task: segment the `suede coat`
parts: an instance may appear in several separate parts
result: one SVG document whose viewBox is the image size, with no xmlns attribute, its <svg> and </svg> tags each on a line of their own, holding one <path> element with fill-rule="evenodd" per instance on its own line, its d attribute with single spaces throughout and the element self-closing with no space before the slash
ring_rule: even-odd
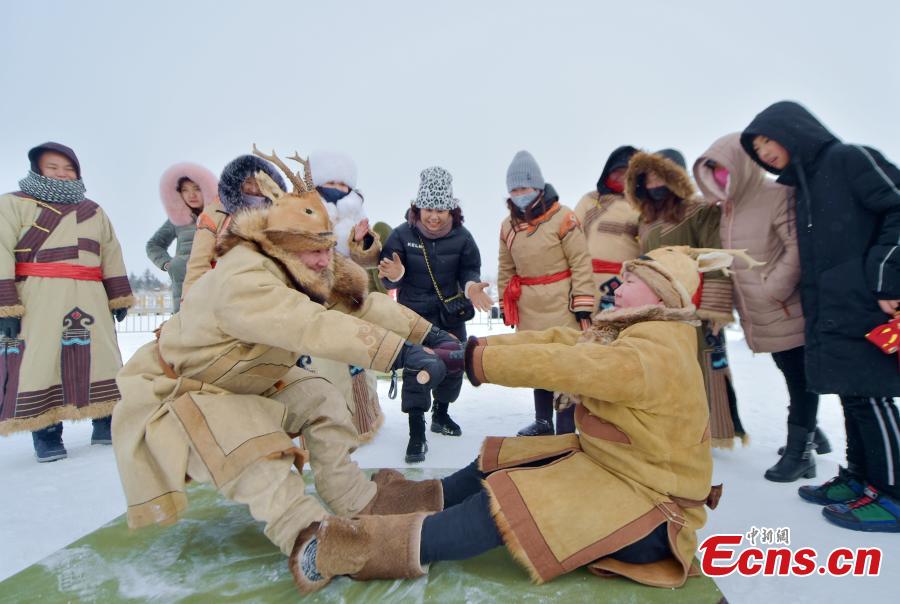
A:
<svg viewBox="0 0 900 604">
<path fill-rule="evenodd" d="M 548 185 L 546 194 L 548 210 L 530 222 L 520 222 L 514 226 L 509 216 L 501 223 L 500 234 L 498 288 L 501 310 L 508 315 L 504 305 L 504 295 L 512 277 L 516 275 L 523 278 L 541 277 L 571 270 L 571 276 L 549 284 L 522 285 L 518 302 L 519 330 L 539 330 L 555 327 L 579 327 L 574 312 L 592 312 L 595 306 L 595 289 L 585 237 L 574 211 L 558 203 L 553 189 Z"/>
<path fill-rule="evenodd" d="M 721 248 L 720 226 L 721 210 L 719 206 L 708 204 L 699 196 L 686 171 L 674 162 L 659 155 L 640 152 L 631 158 L 626 176 L 625 196 L 642 214 L 639 230 L 641 252 L 645 253 L 661 247 L 685 245 L 696 248 Z M 704 323 L 696 329 L 698 360 L 703 371 L 711 413 L 711 427 L 714 447 L 729 448 L 733 446 L 735 436 L 743 436 L 736 408 L 730 404 L 728 391 L 731 378 L 725 350 L 724 334 L 713 336 L 711 321 L 724 325 L 733 321 L 732 308 L 733 304 L 731 278 L 719 271 L 704 274 L 696 314 Z M 652 170 L 660 176 L 671 191 L 687 206 L 681 220 L 674 222 L 663 220 L 648 222 L 643 218 L 649 200 L 639 195 L 640 176 Z"/>
<path fill-rule="evenodd" d="M 802 346 L 804 342 L 804 322 L 799 290 L 800 270 L 793 188 L 780 185 L 766 178 L 763 171 L 741 148 L 740 135 L 735 132 L 717 140 L 694 164 L 695 178 L 707 201 L 722 208 L 720 231 L 722 246 L 731 249 L 746 249 L 750 256 L 766 264 L 760 268 L 750 269 L 744 263 L 732 266 L 733 297 L 748 346 L 755 352 L 779 352 Z M 710 159 L 729 170 L 727 192 L 714 180 L 712 170 L 704 164 Z"/>
<path fill-rule="evenodd" d="M 577 205 L 574 211 L 582 226 L 589 255 L 592 261 L 600 261 L 606 264 L 617 264 L 639 257 L 641 249 L 638 239 L 638 227 L 639 213 L 621 194 L 601 194 L 596 190 L 584 195 Z M 597 309 L 603 296 L 612 295 L 620 283 L 619 271 L 607 270 L 599 270 L 593 267 L 592 271 L 595 288 L 593 292 L 596 298 L 595 310 Z"/>
<path fill-rule="evenodd" d="M 707 519 L 703 505 L 711 494 L 716 499 L 719 489 L 711 489 L 712 458 L 704 382 L 696 360 L 695 318 L 690 311 L 651 307 L 600 312 L 587 333 L 565 328 L 488 337 L 473 351 L 468 370 L 477 382 L 572 392 L 580 397 L 575 414 L 578 434 L 532 437 L 486 438 L 480 457 L 480 470 L 490 473 L 486 480 L 496 521 L 507 546 L 538 583 L 585 566 L 598 575 L 619 574 L 649 585 L 668 587 L 682 586 L 690 572 L 697 544 L 696 532 Z M 666 522 L 672 556 L 652 564 L 636 565 L 614 560 L 606 556 L 640 539 Z M 529 468 L 531 461 L 556 459 L 545 465 Z"/>
<path fill-rule="evenodd" d="M 215 266 L 216 252 L 216 245 L 219 233 L 224 231 L 230 219 L 230 215 L 222 204 L 217 200 L 204 208 L 197 220 L 196 229 L 186 265 L 186 269 L 182 287 L 182 297 L 186 296 L 189 289 L 201 276 Z"/>
<path fill-rule="evenodd" d="M 120 395 L 114 379 L 122 363 L 110 310 L 131 307 L 134 302 L 120 246 L 108 217 L 94 201 L 86 200 L 72 204 L 46 203 L 19 192 L 0 196 L 0 317 L 22 317 L 19 338 L 0 340 L 0 435 L 42 429 L 61 420 L 94 418 L 108 416 Z M 56 263 L 73 266 L 69 270 L 98 270 L 101 280 L 15 275 L 19 263 L 41 266 Z"/>
<path fill-rule="evenodd" d="M 113 417 L 114 449 L 128 505 L 129 526 L 172 523 L 186 507 L 185 474 L 189 448 L 182 433 L 170 432 L 176 424 L 183 426 L 206 459 L 219 460 L 210 469 L 215 485 L 220 486 L 262 457 L 298 454 L 289 436 L 281 429 L 285 405 L 271 398 L 286 382 L 316 376 L 294 366 L 300 354 L 309 352 L 341 362 L 383 371 L 391 367 L 405 340 L 421 342 L 431 325 L 381 294 L 366 295 L 364 270 L 336 254 L 332 270 L 324 275 L 313 272 L 272 240 L 266 228 L 267 209 L 238 212 L 219 244 L 216 270 L 206 272 L 188 292 L 183 309 L 162 326 L 158 342 L 147 344 L 124 366 L 117 379 L 124 396 Z M 180 422 L 160 422 L 161 416 L 175 413 Z"/>
</svg>

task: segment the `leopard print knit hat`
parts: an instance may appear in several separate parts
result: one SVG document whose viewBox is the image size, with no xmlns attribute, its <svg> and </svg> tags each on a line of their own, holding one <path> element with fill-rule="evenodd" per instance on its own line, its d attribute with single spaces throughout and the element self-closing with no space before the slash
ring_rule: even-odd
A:
<svg viewBox="0 0 900 604">
<path fill-rule="evenodd" d="M 453 196 L 452 183 L 452 175 L 446 170 L 440 167 L 435 166 L 424 169 L 420 174 L 420 182 L 417 197 L 411 204 L 420 209 L 452 210 L 458 207 L 459 201 Z"/>
</svg>

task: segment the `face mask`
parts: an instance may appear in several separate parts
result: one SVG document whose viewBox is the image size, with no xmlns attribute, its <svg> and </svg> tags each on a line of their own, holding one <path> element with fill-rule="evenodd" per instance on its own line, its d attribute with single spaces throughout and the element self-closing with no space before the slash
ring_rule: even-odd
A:
<svg viewBox="0 0 900 604">
<path fill-rule="evenodd" d="M 727 188 L 729 180 L 729 173 L 727 169 L 721 166 L 717 166 L 713 171 L 713 178 L 716 183 L 723 191 L 727 191 Z"/>
<path fill-rule="evenodd" d="M 516 207 L 523 211 L 537 199 L 540 193 L 538 190 L 534 192 L 521 195 L 510 196 L 510 199 Z"/>
<path fill-rule="evenodd" d="M 255 196 L 246 194 L 242 194 L 243 205 L 247 208 L 252 208 L 263 207 L 269 205 L 269 201 L 268 198 L 261 196 Z"/>
<path fill-rule="evenodd" d="M 317 190 L 321 196 L 326 202 L 336 204 L 341 199 L 350 193 L 335 188 L 327 187 L 317 187 Z"/>
<path fill-rule="evenodd" d="M 605 185 L 607 188 L 615 193 L 622 193 L 624 190 L 624 183 L 620 180 L 613 179 L 612 177 L 608 177 L 605 181 Z"/>
<path fill-rule="evenodd" d="M 657 202 L 664 201 L 670 194 L 670 190 L 665 186 L 658 186 L 660 187 L 646 188 L 647 194 L 650 199 Z"/>
</svg>

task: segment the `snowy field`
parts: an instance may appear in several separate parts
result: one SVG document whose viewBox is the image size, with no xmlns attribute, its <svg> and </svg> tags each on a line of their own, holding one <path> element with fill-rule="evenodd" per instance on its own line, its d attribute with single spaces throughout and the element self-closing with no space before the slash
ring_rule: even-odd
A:
<svg viewBox="0 0 900 604">
<path fill-rule="evenodd" d="M 776 450 L 785 440 L 786 392 L 783 381 L 769 355 L 752 355 L 738 332 L 729 332 L 729 348 L 742 419 L 752 438 L 749 446 L 728 451 L 715 450 L 715 483 L 724 482 L 724 493 L 718 509 L 711 512 L 700 538 L 717 533 L 745 533 L 752 527 L 790 527 L 791 548 L 815 547 L 820 557 L 838 547 L 880 547 L 884 553 L 880 577 L 833 577 L 747 578 L 734 575 L 716 580 L 730 602 L 838 602 L 862 599 L 873 602 L 895 602 L 900 588 L 900 539 L 897 535 L 853 533 L 827 524 L 818 507 L 804 502 L 795 494 L 798 485 L 815 483 L 833 476 L 843 461 L 844 433 L 842 414 L 836 397 L 823 397 L 820 408 L 820 425 L 830 438 L 835 452 L 818 459 L 818 478 L 784 485 L 763 480 L 763 471 L 777 460 Z M 125 512 L 125 507 L 111 447 L 89 446 L 91 422 L 65 423 L 64 440 L 70 456 L 64 461 L 38 465 L 34 460 L 30 434 L 19 434 L 0 440 L 0 475 L 4 481 L 0 512 L 0 580 L 18 572 Z M 429 452 L 424 467 L 450 468 L 463 467 L 476 456 L 483 436 L 512 434 L 533 419 L 531 391 L 487 385 L 477 389 L 465 383 L 460 400 L 451 407 L 451 415 L 463 428 L 463 436 L 456 438 L 429 433 Z M 400 412 L 400 401 L 387 399 L 387 382 L 379 383 L 386 423 L 374 441 L 356 452 L 355 459 L 363 468 L 402 467 L 407 437 L 406 417 Z M 118 335 L 125 359 L 153 336 L 148 333 L 128 333 Z M 487 335 L 486 326 L 472 330 Z"/>
</svg>

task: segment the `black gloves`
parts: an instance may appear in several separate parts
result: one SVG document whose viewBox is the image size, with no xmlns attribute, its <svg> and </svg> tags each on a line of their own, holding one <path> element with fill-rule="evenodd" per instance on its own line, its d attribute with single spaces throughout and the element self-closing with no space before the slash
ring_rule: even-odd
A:
<svg viewBox="0 0 900 604">
<path fill-rule="evenodd" d="M 435 348 L 444 343 L 455 343 L 459 344 L 459 340 L 451 334 L 441 329 L 434 325 L 432 325 L 422 344 L 427 347 L 431 348 Z"/>
<path fill-rule="evenodd" d="M 392 366 L 393 370 L 403 369 L 417 375 L 417 379 L 428 379 L 422 385 L 435 386 L 444 380 L 447 370 L 441 358 L 433 352 L 427 351 L 424 347 L 409 343 L 405 343 Z"/>
<path fill-rule="evenodd" d="M 119 308 L 111 311 L 112 315 L 116 320 L 116 321 L 121 323 L 125 318 L 128 312 L 128 308 Z"/>
<path fill-rule="evenodd" d="M 20 332 L 21 328 L 21 318 L 17 317 L 4 317 L 0 319 L 0 337 L 11 338 L 16 338 Z"/>
<path fill-rule="evenodd" d="M 574 313 L 576 319 L 579 323 L 584 321 L 591 322 L 592 313 L 588 311 L 578 311 Z"/>
</svg>

